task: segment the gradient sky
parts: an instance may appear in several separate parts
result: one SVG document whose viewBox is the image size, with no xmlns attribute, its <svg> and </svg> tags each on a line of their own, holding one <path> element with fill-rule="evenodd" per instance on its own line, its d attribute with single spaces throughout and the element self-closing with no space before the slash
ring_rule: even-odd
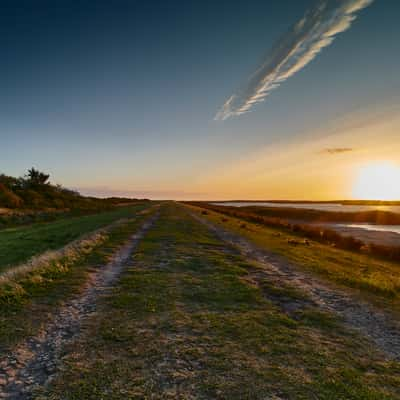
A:
<svg viewBox="0 0 400 400">
<path fill-rule="evenodd" d="M 50 173 L 53 182 L 77 189 L 86 194 L 143 196 L 155 198 L 229 199 L 233 198 L 276 199 L 314 199 L 351 198 L 355 176 L 364 165 L 377 160 L 400 162 L 400 2 L 396 0 L 377 0 L 357 13 L 357 19 L 314 59 L 275 89 L 261 104 L 255 104 L 249 113 L 215 121 L 215 116 L 229 97 L 244 85 L 280 38 L 318 2 L 314 0 L 252 0 L 86 1 L 14 1 L 0 2 L 0 86 L 0 172 L 21 176 L 31 165 Z"/>
</svg>

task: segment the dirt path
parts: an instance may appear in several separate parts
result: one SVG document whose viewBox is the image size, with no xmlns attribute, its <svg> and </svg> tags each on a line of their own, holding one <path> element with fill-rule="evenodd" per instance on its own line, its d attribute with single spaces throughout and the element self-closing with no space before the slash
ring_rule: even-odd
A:
<svg viewBox="0 0 400 400">
<path fill-rule="evenodd" d="M 121 272 L 125 263 L 129 258 L 141 239 L 158 217 L 158 211 L 144 222 L 137 232 L 116 252 L 108 264 L 91 275 L 84 289 L 80 295 L 66 302 L 53 319 L 36 337 L 29 338 L 26 342 L 19 346 L 15 352 L 0 360 L 0 398 L 24 400 L 31 398 L 35 388 L 46 384 L 53 378 L 61 361 L 62 351 L 65 345 L 75 339 L 80 331 L 82 321 L 94 313 L 96 308 L 96 299 L 114 284 Z"/>
<path fill-rule="evenodd" d="M 271 295 L 271 300 L 278 304 L 285 311 L 290 314 L 297 309 L 303 307 L 308 303 L 318 306 L 321 310 L 335 313 L 340 316 L 348 327 L 355 329 L 368 338 L 390 359 L 400 360 L 400 322 L 390 315 L 357 298 L 350 293 L 332 286 L 303 271 L 280 256 L 259 248 L 243 237 L 214 224 L 194 213 L 190 212 L 193 217 L 204 224 L 221 239 L 237 248 L 245 257 L 256 262 L 264 268 L 254 270 L 250 277 L 256 285 L 266 279 L 276 287 L 280 287 L 289 285 L 294 288 L 300 289 L 306 293 L 310 300 L 299 300 L 295 301 Z"/>
</svg>

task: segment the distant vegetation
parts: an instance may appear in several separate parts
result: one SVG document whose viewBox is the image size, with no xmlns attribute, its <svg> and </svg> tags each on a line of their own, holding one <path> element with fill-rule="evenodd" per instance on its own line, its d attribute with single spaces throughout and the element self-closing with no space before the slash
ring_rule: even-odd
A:
<svg viewBox="0 0 400 400">
<path fill-rule="evenodd" d="M 365 206 L 369 205 L 378 206 L 391 206 L 400 205 L 400 200 L 323 200 L 325 201 L 317 200 L 273 200 L 269 199 L 263 200 L 233 199 L 229 200 L 217 201 L 221 204 L 226 203 L 235 203 L 239 202 L 250 203 L 254 203 L 255 206 L 259 203 L 266 203 L 287 204 L 291 205 L 302 204 L 327 204 L 350 205 L 361 205 Z"/>
<path fill-rule="evenodd" d="M 310 214 L 313 214 L 314 210 L 293 209 L 287 208 L 276 210 L 267 209 L 264 207 L 237 207 L 216 205 L 204 202 L 185 202 L 188 204 L 217 212 L 229 216 L 238 218 L 250 222 L 275 228 L 292 233 L 325 244 L 335 247 L 356 252 L 366 253 L 376 257 L 398 262 L 400 261 L 400 246 L 394 247 L 375 244 L 366 244 L 362 241 L 351 236 L 341 234 L 331 229 L 319 226 L 313 226 L 307 223 L 303 223 L 298 220 L 310 220 Z M 316 214 L 326 215 L 333 214 L 329 220 L 336 221 L 339 213 L 341 216 L 346 213 L 326 212 L 316 211 Z M 369 212 L 359 214 L 369 215 Z M 392 215 L 397 217 L 397 215 L 392 213 L 387 213 Z"/>
<path fill-rule="evenodd" d="M 96 210 L 108 208 L 123 203 L 129 203 L 133 201 L 132 199 L 120 198 L 113 197 L 105 199 L 100 199 L 92 197 L 85 197 L 81 195 L 76 191 L 68 189 L 60 185 L 51 184 L 49 180 L 50 175 L 31 167 L 25 176 L 17 178 L 0 173 L 0 208 L 5 208 L 15 210 L 72 210 L 76 209 L 83 210 Z"/>
<path fill-rule="evenodd" d="M 50 175 L 34 168 L 30 168 L 25 176 L 17 178 L 0 173 L 0 229 L 5 228 L 23 225 L 27 225 L 38 222 L 47 222 L 73 216 L 81 216 L 111 210 L 116 207 L 133 205 L 147 201 L 145 200 L 112 197 L 104 199 L 83 196 L 76 191 L 68 189 L 60 185 L 55 185 L 49 182 Z"/>
<path fill-rule="evenodd" d="M 268 207 L 253 205 L 239 208 L 245 212 L 255 213 L 266 217 L 281 218 L 288 220 L 293 220 L 323 223 L 367 223 L 387 225 L 400 225 L 400 214 L 388 211 L 377 210 L 350 212 L 346 211 L 327 211 L 315 209 L 296 208 L 295 206 L 283 207 Z"/>
</svg>

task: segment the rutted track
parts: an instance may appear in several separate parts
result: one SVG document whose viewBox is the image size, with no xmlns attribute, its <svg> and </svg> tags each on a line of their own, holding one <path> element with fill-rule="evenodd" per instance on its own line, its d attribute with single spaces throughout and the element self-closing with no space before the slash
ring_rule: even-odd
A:
<svg viewBox="0 0 400 400">
<path fill-rule="evenodd" d="M 84 289 L 80 295 L 66 302 L 56 314 L 50 323 L 42 329 L 38 335 L 29 339 L 23 343 L 11 354 L 0 360 L 0 398 L 19 400 L 30 399 L 36 387 L 40 387 L 51 381 L 56 373 L 64 346 L 76 338 L 80 331 L 82 321 L 94 313 L 96 309 L 96 299 L 115 283 L 123 269 L 126 262 L 129 258 L 141 239 L 151 227 L 159 215 L 158 211 L 145 221 L 135 234 L 116 252 L 108 263 L 91 275 Z"/>
<path fill-rule="evenodd" d="M 390 359 L 400 360 L 400 322 L 387 313 L 357 298 L 348 292 L 329 285 L 317 278 L 305 272 L 281 257 L 258 247 L 245 238 L 227 230 L 194 213 L 189 212 L 194 218 L 204 224 L 221 239 L 237 248 L 246 258 L 255 261 L 264 268 L 254 273 L 252 279 L 256 282 L 261 279 L 266 279 L 276 286 L 289 285 L 305 292 L 309 297 L 314 305 L 318 306 L 321 310 L 333 313 L 340 316 L 348 327 L 356 330 L 368 338 Z M 280 304 L 284 309 L 285 304 Z"/>
</svg>

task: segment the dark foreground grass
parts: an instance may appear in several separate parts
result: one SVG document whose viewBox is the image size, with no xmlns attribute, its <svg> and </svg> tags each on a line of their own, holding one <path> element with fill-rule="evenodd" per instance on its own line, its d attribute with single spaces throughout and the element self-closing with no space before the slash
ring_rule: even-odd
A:
<svg viewBox="0 0 400 400">
<path fill-rule="evenodd" d="M 0 354 L 3 354 L 11 349 L 23 339 L 36 333 L 40 327 L 46 322 L 53 311 L 61 302 L 79 292 L 86 281 L 89 273 L 104 265 L 116 249 L 135 232 L 148 215 L 138 213 L 131 209 L 119 214 L 130 218 L 124 223 L 113 228 L 107 235 L 104 242 L 97 246 L 88 254 L 84 254 L 71 264 L 61 262 L 46 266 L 43 270 L 34 271 L 9 284 L 0 285 Z"/>
<path fill-rule="evenodd" d="M 68 351 L 63 370 L 46 390 L 37 394 L 36 399 L 94 400 L 141 399 L 249 399 L 341 399 L 384 400 L 400 398 L 399 364 L 386 362 L 362 339 L 346 330 L 331 316 L 314 309 L 304 309 L 294 321 L 265 297 L 262 290 L 250 284 L 247 278 L 252 267 L 240 256 L 211 235 L 204 226 L 195 221 L 176 205 L 164 208 L 159 220 L 143 241 L 116 288 L 102 299 L 97 315 L 85 324 L 84 334 Z M 301 293 L 291 292 L 289 288 L 285 292 L 285 296 L 301 297 Z"/>
<path fill-rule="evenodd" d="M 149 204 L 144 203 L 133 206 L 117 208 L 113 210 L 91 215 L 62 219 L 53 222 L 45 223 L 38 223 L 28 226 L 6 229 L 0 231 L 0 272 L 25 261 L 33 256 L 40 254 L 48 250 L 52 250 L 57 249 L 85 234 L 89 232 L 103 227 L 119 219 L 129 217 L 133 213 L 145 208 Z"/>
<path fill-rule="evenodd" d="M 396 312 L 400 312 L 400 263 L 380 260 L 365 254 L 360 254 L 336 248 L 310 240 L 307 246 L 299 235 L 291 234 L 285 231 L 256 224 L 237 218 L 225 216 L 210 210 L 205 211 L 197 207 L 189 207 L 203 217 L 207 218 L 216 224 L 244 236 L 260 247 L 282 256 L 289 261 L 330 281 L 348 288 L 354 289 L 363 296 L 381 306 L 387 307 Z"/>
</svg>

